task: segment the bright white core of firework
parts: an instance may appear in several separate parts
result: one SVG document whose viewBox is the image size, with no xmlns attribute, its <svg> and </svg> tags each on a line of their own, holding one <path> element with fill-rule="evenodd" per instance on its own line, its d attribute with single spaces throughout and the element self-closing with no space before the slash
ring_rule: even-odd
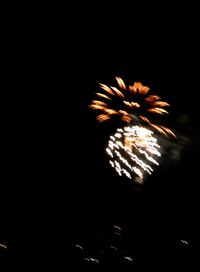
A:
<svg viewBox="0 0 200 272">
<path fill-rule="evenodd" d="M 153 170 L 151 165 L 159 165 L 156 159 L 161 156 L 161 153 L 157 150 L 161 147 L 157 143 L 157 139 L 152 136 L 153 132 L 146 128 L 138 126 L 134 126 L 130 127 L 129 126 L 122 128 L 124 129 L 119 128 L 114 135 L 110 136 L 107 148 L 106 149 L 107 154 L 111 157 L 110 162 L 111 166 L 115 169 L 120 176 L 124 175 L 130 179 L 134 179 L 138 182 L 143 183 L 144 173 L 152 174 Z"/>
</svg>

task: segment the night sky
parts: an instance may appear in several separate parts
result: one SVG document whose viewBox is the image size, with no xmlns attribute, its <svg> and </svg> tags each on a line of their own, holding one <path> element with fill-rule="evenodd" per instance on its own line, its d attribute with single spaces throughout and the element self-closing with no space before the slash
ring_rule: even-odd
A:
<svg viewBox="0 0 200 272">
<path fill-rule="evenodd" d="M 174 262 L 178 267 L 188 265 L 189 269 L 196 259 L 194 250 L 198 235 L 198 200 L 199 108 L 198 91 L 199 87 L 198 68 L 199 57 L 195 17 L 188 24 L 185 9 L 168 9 L 166 13 L 148 12 L 137 8 L 133 13 L 119 7 L 113 11 L 95 6 L 92 12 L 82 13 L 69 19 L 68 15 L 54 16 L 47 13 L 34 16 L 17 17 L 15 20 L 7 22 L 5 30 L 5 47 L 3 51 L 3 70 L 1 76 L 1 132 L 2 138 L 1 153 L 0 212 L 1 216 L 0 243 L 7 246 L 7 249 L 1 248 L 3 258 L 22 260 L 24 256 L 31 260 L 59 260 L 59 263 L 130 263 L 143 272 L 159 264 L 173 267 Z M 153 93 L 158 95 L 171 104 L 167 118 L 168 126 L 177 134 L 177 141 L 163 140 L 167 150 L 159 169 L 140 186 L 123 177 L 119 177 L 109 165 L 105 149 L 109 135 L 116 131 L 117 124 L 111 120 L 101 124 L 96 121 L 96 113 L 88 107 L 99 88 L 99 83 L 116 85 L 115 76 L 121 76 L 127 85 L 139 81 L 150 87 Z"/>
</svg>

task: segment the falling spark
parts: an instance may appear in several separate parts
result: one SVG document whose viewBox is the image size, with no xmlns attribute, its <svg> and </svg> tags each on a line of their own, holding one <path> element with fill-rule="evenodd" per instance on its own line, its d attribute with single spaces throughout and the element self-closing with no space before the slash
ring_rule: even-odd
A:
<svg viewBox="0 0 200 272">
<path fill-rule="evenodd" d="M 121 227 L 117 226 L 119 225 L 114 225 L 114 228 L 119 230 L 120 231 L 121 231 Z"/>
<path fill-rule="evenodd" d="M 83 250 L 83 247 L 81 245 L 77 244 L 74 246 L 78 248 L 81 250 Z"/>
<path fill-rule="evenodd" d="M 89 262 L 98 263 L 99 263 L 99 260 L 95 258 L 89 257 L 84 257 L 83 259 Z"/>
<path fill-rule="evenodd" d="M 124 260 L 125 259 L 128 261 L 132 262 L 134 260 L 132 258 L 128 256 L 124 256 Z"/>
<path fill-rule="evenodd" d="M 0 243 L 0 247 L 6 249 L 7 249 L 7 246 L 4 244 Z"/>
<path fill-rule="evenodd" d="M 182 243 L 188 245 L 190 244 L 185 240 L 181 240 Z"/>
</svg>

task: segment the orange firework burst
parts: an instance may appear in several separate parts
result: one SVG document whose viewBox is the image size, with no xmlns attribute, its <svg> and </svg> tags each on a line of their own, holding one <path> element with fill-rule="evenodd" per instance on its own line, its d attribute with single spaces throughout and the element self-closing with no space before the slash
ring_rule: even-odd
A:
<svg viewBox="0 0 200 272">
<path fill-rule="evenodd" d="M 169 103 L 162 101 L 160 97 L 156 95 L 149 94 L 150 87 L 145 86 L 140 82 L 136 82 L 132 85 L 126 86 L 123 80 L 119 77 L 115 77 L 118 85 L 117 87 L 112 86 L 108 86 L 100 83 L 100 87 L 103 92 L 97 92 L 96 94 L 99 99 L 93 100 L 90 106 L 93 109 L 99 111 L 99 113 L 97 116 L 97 120 L 100 122 L 106 121 L 115 115 L 119 116 L 124 122 L 129 123 L 137 119 L 147 124 L 154 129 L 161 133 L 165 135 L 171 135 L 175 137 L 175 134 L 168 128 L 164 126 L 155 124 L 151 122 L 149 118 L 146 117 L 146 114 L 156 114 L 163 115 L 169 113 L 166 109 L 167 106 L 170 106 Z"/>
</svg>

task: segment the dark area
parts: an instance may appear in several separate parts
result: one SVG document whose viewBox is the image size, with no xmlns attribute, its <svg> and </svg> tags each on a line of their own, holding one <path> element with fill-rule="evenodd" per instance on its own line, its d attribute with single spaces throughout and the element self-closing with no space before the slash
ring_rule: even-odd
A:
<svg viewBox="0 0 200 272">
<path fill-rule="evenodd" d="M 162 267 L 177 268 L 187 268 L 190 272 L 196 260 L 195 246 L 199 234 L 198 211 L 199 204 L 198 187 L 199 125 L 198 70 L 195 64 L 199 62 L 199 44 L 196 33 L 197 17 L 193 16 L 189 24 L 186 18 L 190 10 L 183 8 L 164 9 L 160 6 L 160 12 L 144 10 L 137 7 L 131 13 L 128 7 L 111 9 L 96 6 L 92 11 L 74 13 L 74 20 L 68 18 L 69 8 L 61 15 L 47 12 L 36 15 L 28 12 L 23 16 L 10 16 L 11 20 L 4 21 L 5 31 L 1 80 L 1 153 L 0 212 L 1 216 L 0 243 L 8 248 L 0 247 L 1 259 L 7 262 L 11 259 L 17 263 L 24 262 L 24 257 L 33 264 L 43 263 L 64 265 L 91 264 L 128 264 L 134 266 L 136 271 L 148 271 L 152 268 L 162 271 Z M 168 119 L 169 126 L 174 129 L 178 137 L 174 149 L 178 150 L 178 158 L 166 157 L 159 170 L 149 177 L 143 186 L 136 185 L 125 178 L 121 178 L 108 166 L 107 157 L 104 150 L 109 136 L 116 128 L 112 121 L 105 124 L 97 124 L 95 113 L 88 107 L 99 88 L 99 82 L 111 85 L 115 85 L 115 76 L 121 76 L 128 85 L 138 80 L 151 88 L 153 93 L 157 94 L 172 105 Z"/>
</svg>

